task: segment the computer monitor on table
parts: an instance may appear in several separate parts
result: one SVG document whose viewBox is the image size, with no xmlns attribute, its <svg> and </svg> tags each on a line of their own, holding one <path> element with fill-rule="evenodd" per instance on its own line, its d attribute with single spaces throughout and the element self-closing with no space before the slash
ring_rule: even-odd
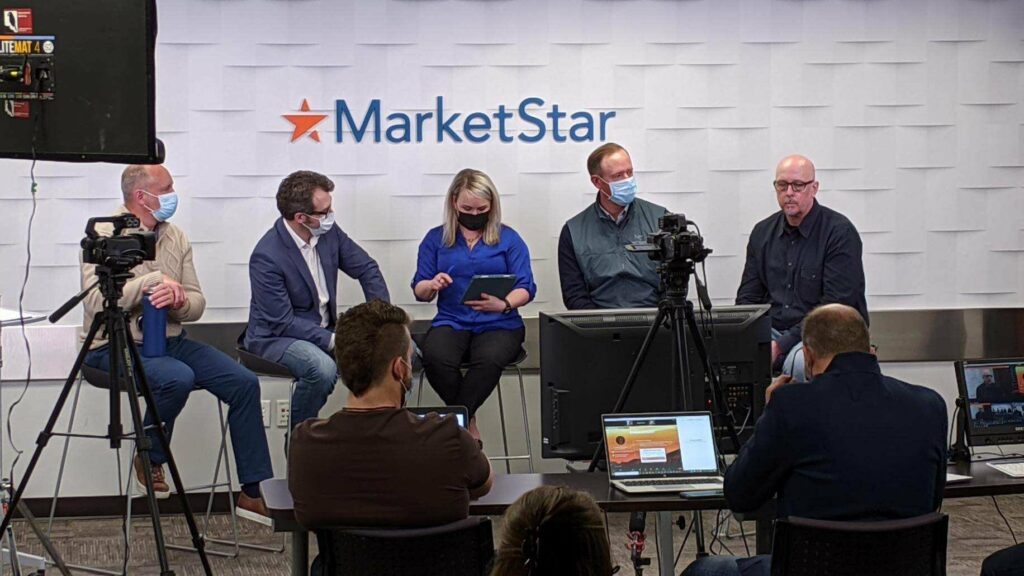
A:
<svg viewBox="0 0 1024 576">
<path fill-rule="evenodd" d="M 612 410 L 641 345 L 657 313 L 656 309 L 626 309 L 540 313 L 542 453 L 542 457 L 581 460 L 591 458 L 602 439 L 601 416 Z M 723 306 L 714 308 L 710 316 L 715 330 L 700 330 L 707 344 L 709 336 L 714 335 L 712 359 L 719 365 L 724 394 L 733 409 L 741 441 L 748 437 L 763 408 L 765 389 L 770 382 L 771 324 L 767 305 L 755 306 Z M 629 413 L 662 412 L 687 408 L 674 405 L 671 386 L 673 373 L 672 334 L 664 325 L 658 332 L 623 411 Z M 706 395 L 704 371 L 692 341 L 689 345 L 689 361 L 695 390 L 691 391 L 702 409 L 710 409 L 710 398 Z M 736 449 L 725 438 L 724 429 L 718 428 L 722 452 L 731 452 Z M 698 325 L 708 317 L 698 313 Z"/>
<path fill-rule="evenodd" d="M 955 365 L 961 406 L 965 413 L 967 440 L 969 445 L 977 446 L 1013 444 L 1024 444 L 1024 358 L 1006 359 L 981 359 L 957 361 Z"/>
</svg>

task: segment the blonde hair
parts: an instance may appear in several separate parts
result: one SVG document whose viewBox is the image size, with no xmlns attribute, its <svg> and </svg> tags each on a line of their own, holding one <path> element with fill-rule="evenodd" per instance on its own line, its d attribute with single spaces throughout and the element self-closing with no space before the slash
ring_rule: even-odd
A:
<svg viewBox="0 0 1024 576">
<path fill-rule="evenodd" d="M 521 496 L 505 512 L 502 533 L 491 576 L 609 576 L 612 572 L 610 549 L 601 511 L 589 495 L 560 486 L 541 486 Z"/>
<path fill-rule="evenodd" d="M 490 178 L 483 172 L 473 169 L 463 169 L 454 178 L 447 192 L 444 216 L 443 233 L 443 243 L 446 248 L 454 246 L 459 225 L 458 220 L 458 211 L 455 205 L 459 194 L 464 191 L 477 198 L 491 203 L 488 215 L 488 221 L 483 231 L 482 238 L 485 244 L 493 246 L 500 241 L 501 219 L 500 199 L 496 187 Z"/>
</svg>

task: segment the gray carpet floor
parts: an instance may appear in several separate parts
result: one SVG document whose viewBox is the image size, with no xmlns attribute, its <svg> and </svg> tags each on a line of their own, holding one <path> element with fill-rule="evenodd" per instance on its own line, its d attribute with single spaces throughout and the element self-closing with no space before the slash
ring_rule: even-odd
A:
<svg viewBox="0 0 1024 576">
<path fill-rule="evenodd" d="M 971 498 L 946 501 L 943 510 L 950 515 L 948 557 L 948 575 L 953 576 L 978 576 L 982 559 L 994 551 L 1013 544 L 1009 530 L 996 511 L 991 498 Z M 121 524 L 119 519 L 72 519 L 54 523 L 53 541 L 67 562 L 120 570 L 124 547 Z M 289 548 L 281 554 L 243 550 L 237 558 L 210 557 L 214 573 L 220 575 L 284 575 L 289 573 Z M 155 575 L 159 573 L 151 526 L 144 517 L 136 517 L 132 532 L 129 573 L 133 575 Z M 610 514 L 608 520 L 614 561 L 622 567 L 620 574 L 634 575 L 625 545 L 628 514 Z M 1024 538 L 1024 495 L 998 497 L 999 507 L 1019 538 Z M 243 540 L 278 547 L 283 544 L 281 536 L 258 524 L 240 520 L 239 529 Z M 713 541 L 713 552 L 745 555 L 746 551 L 737 523 L 732 522 L 727 535 Z M 199 575 L 203 572 L 195 553 L 169 551 L 170 562 L 178 575 Z M 181 517 L 167 517 L 163 527 L 169 541 L 185 544 L 189 542 L 187 527 Z M 14 523 L 22 550 L 41 555 L 42 548 L 25 526 Z M 653 560 L 643 573 L 650 576 L 658 573 L 653 522 L 650 517 L 648 531 L 648 548 L 645 554 Z M 231 534 L 231 525 L 226 516 L 214 516 L 210 522 L 210 534 L 218 538 Z M 676 575 L 694 558 L 696 550 L 692 536 L 684 545 L 675 571 Z M 705 513 L 704 520 L 709 542 L 716 521 L 714 513 Z M 743 525 L 751 551 L 754 546 L 753 523 L 749 522 Z M 674 528 L 674 539 L 677 552 L 683 543 L 684 531 Z M 500 538 L 501 518 L 495 518 L 496 541 Z"/>
</svg>

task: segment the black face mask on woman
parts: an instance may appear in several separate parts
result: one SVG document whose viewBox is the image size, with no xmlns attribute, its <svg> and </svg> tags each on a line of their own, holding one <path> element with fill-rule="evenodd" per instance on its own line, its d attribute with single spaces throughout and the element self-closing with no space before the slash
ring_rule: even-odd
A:
<svg viewBox="0 0 1024 576">
<path fill-rule="evenodd" d="M 487 224 L 489 217 L 489 211 L 477 214 L 469 214 L 460 211 L 458 214 L 458 221 L 460 225 L 471 231 L 478 231 L 483 229 Z"/>
</svg>

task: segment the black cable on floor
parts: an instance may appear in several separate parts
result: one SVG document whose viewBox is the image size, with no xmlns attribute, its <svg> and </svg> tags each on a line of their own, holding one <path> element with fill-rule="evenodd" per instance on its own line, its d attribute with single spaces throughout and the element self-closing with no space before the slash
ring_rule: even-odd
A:
<svg viewBox="0 0 1024 576">
<path fill-rule="evenodd" d="M 995 496 L 993 495 L 991 498 L 997 512 L 1004 522 L 1012 538 L 1015 545 L 1017 545 L 1018 541 L 1016 536 L 1010 524 L 1005 516 L 1001 511 Z"/>
</svg>

